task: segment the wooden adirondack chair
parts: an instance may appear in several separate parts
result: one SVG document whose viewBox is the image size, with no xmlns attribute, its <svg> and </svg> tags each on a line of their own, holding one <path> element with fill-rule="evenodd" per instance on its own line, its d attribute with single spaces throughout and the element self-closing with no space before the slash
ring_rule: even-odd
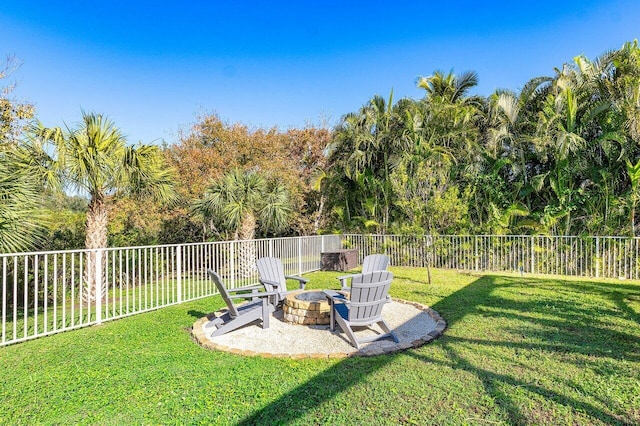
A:
<svg viewBox="0 0 640 426">
<path fill-rule="evenodd" d="M 364 257 L 363 264 L 361 274 L 365 274 L 370 272 L 382 270 L 387 270 L 389 262 L 389 256 L 382 254 L 374 254 Z M 348 280 L 352 278 L 359 274 L 353 274 L 337 277 L 340 282 L 342 291 L 349 291 Z"/>
<path fill-rule="evenodd" d="M 299 283 L 299 288 L 304 289 L 308 279 L 297 276 L 289 275 L 285 275 L 282 261 L 278 258 L 274 257 L 264 257 L 257 260 L 257 267 L 259 276 L 259 280 L 265 287 L 267 291 L 277 292 L 276 299 L 272 301 L 276 306 L 283 300 L 287 293 L 286 280 L 289 279 L 297 280 Z"/>
<path fill-rule="evenodd" d="M 219 292 L 227 306 L 227 312 L 222 315 L 211 320 L 205 325 L 205 328 L 216 327 L 210 337 L 220 336 L 250 323 L 261 320 L 263 329 L 269 328 L 269 321 L 270 315 L 275 309 L 273 305 L 269 302 L 269 298 L 276 296 L 275 292 L 259 292 L 265 287 L 261 285 L 248 286 L 230 289 L 225 288 L 220 277 L 215 271 L 208 269 L 208 273 L 214 282 Z M 234 299 L 253 299 L 246 303 L 239 305 L 234 304 Z M 233 294 L 231 293 L 246 292 L 243 294 Z"/>
<path fill-rule="evenodd" d="M 331 308 L 330 327 L 333 332 L 336 322 L 348 337 L 353 346 L 360 350 L 360 343 L 375 341 L 389 337 L 398 342 L 398 338 L 381 316 L 382 310 L 387 301 L 388 292 L 394 276 L 390 271 L 377 271 L 361 274 L 353 277 L 351 286 L 350 299 L 333 291 L 324 291 L 329 299 Z M 369 337 L 357 338 L 352 327 L 369 326 L 373 324 L 377 324 L 385 333 Z"/>
</svg>

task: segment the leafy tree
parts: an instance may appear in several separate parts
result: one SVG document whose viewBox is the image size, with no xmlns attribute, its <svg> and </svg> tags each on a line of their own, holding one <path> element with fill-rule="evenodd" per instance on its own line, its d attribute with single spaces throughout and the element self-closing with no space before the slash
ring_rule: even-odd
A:
<svg viewBox="0 0 640 426">
<path fill-rule="evenodd" d="M 243 125 L 226 123 L 215 114 L 202 115 L 189 131 L 182 135 L 178 143 L 167 148 L 166 153 L 170 163 L 179 171 L 177 186 L 180 197 L 178 206 L 169 212 L 167 220 L 185 231 L 184 239 L 208 240 L 215 231 L 200 218 L 189 214 L 189 206 L 203 194 L 212 181 L 237 168 L 253 169 L 280 181 L 287 188 L 293 211 L 286 227 L 282 232 L 288 234 L 307 234 L 318 229 L 320 220 L 316 214 L 322 205 L 321 194 L 313 188 L 315 170 L 324 167 L 325 159 L 323 152 L 331 137 L 330 132 L 325 128 L 306 127 L 302 129 L 290 129 L 285 132 L 275 129 L 252 129 Z M 192 233 L 198 228 L 197 234 Z"/>
<path fill-rule="evenodd" d="M 47 222 L 48 234 L 41 245 L 43 250 L 60 250 L 83 249 L 85 240 L 85 232 L 86 212 L 76 211 L 69 209 L 60 209 L 58 210 L 45 210 L 42 212 L 48 216 Z"/>
<path fill-rule="evenodd" d="M 8 84 L 0 87 L 0 144 L 4 144 L 17 141 L 24 128 L 33 117 L 34 113 L 34 108 L 32 104 L 19 102 L 9 97 L 15 86 L 14 84 Z M 19 67 L 19 63 L 15 57 L 9 56 L 6 60 L 4 65 L 0 70 L 0 80 L 7 79 Z"/>
<path fill-rule="evenodd" d="M 42 199 L 38 211 L 41 215 L 47 218 L 45 225 L 46 231 L 41 241 L 37 246 L 37 250 L 61 250 L 80 249 L 84 248 L 86 215 L 87 207 L 87 199 L 80 196 L 70 196 L 62 192 L 54 193 L 47 192 Z"/>
<path fill-rule="evenodd" d="M 122 197 L 113 201 L 109 211 L 108 222 L 108 240 L 109 246 L 121 247 L 143 245 L 154 245 L 159 244 L 159 238 L 162 228 L 162 223 L 164 215 L 164 206 L 158 203 L 151 197 Z"/>
</svg>

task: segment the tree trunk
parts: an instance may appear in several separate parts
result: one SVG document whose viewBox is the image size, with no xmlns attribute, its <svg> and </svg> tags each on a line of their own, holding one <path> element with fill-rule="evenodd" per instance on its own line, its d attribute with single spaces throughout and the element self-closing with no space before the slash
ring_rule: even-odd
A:
<svg viewBox="0 0 640 426">
<path fill-rule="evenodd" d="M 86 227 L 85 248 L 92 251 L 87 252 L 84 274 L 84 288 L 82 294 L 83 301 L 95 301 L 97 298 L 96 289 L 98 260 L 100 263 L 102 285 L 100 297 L 104 297 L 106 293 L 105 277 L 106 253 L 100 250 L 100 255 L 94 250 L 99 249 L 106 248 L 107 244 L 107 233 L 108 209 L 102 194 L 93 196 L 89 204 L 86 219 Z"/>
<path fill-rule="evenodd" d="M 426 243 L 427 249 L 426 262 L 427 276 L 428 284 L 431 285 L 432 283 L 431 268 L 430 270 L 432 259 L 432 244 L 433 246 L 431 234 L 427 238 Z"/>
<path fill-rule="evenodd" d="M 325 199 L 324 194 L 321 194 L 319 206 L 314 223 L 313 230 L 316 235 L 318 234 L 320 221 L 322 216 L 325 202 Z"/>
<path fill-rule="evenodd" d="M 635 196 L 634 194 L 632 201 L 631 211 L 630 218 L 630 222 L 631 230 L 630 228 L 631 237 L 635 237 L 635 215 L 636 203 Z"/>
<path fill-rule="evenodd" d="M 249 278 L 256 270 L 256 245 L 254 241 L 255 237 L 256 219 L 252 212 L 248 212 L 242 219 L 241 225 L 238 231 L 239 244 L 238 253 L 238 270 L 240 278 Z"/>
</svg>

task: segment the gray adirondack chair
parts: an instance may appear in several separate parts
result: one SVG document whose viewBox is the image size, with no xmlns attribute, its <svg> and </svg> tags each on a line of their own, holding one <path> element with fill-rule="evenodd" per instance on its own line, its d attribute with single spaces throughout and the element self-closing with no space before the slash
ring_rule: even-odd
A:
<svg viewBox="0 0 640 426">
<path fill-rule="evenodd" d="M 269 302 L 269 298 L 275 296 L 275 292 L 258 291 L 265 288 L 261 285 L 248 286 L 230 289 L 225 288 L 220 277 L 215 271 L 208 269 L 208 273 L 214 282 L 219 292 L 227 306 L 227 312 L 222 315 L 211 320 L 205 325 L 205 328 L 215 328 L 210 337 L 220 336 L 229 332 L 256 321 L 261 320 L 263 329 L 269 328 L 269 321 L 270 315 L 275 309 L 273 305 Z M 237 299 L 251 299 L 251 301 L 238 305 L 234 304 L 233 300 Z M 243 294 L 233 294 L 239 292 L 246 292 Z"/>
<path fill-rule="evenodd" d="M 365 274 L 371 272 L 381 270 L 387 270 L 389 263 L 389 256 L 382 254 L 374 254 L 364 257 L 363 264 L 361 274 Z M 342 291 L 349 291 L 348 280 L 352 278 L 359 274 L 353 274 L 337 277 L 340 282 Z"/>
<path fill-rule="evenodd" d="M 278 293 L 272 302 L 276 305 L 282 301 L 288 292 L 286 285 L 286 279 L 292 279 L 298 281 L 300 289 L 304 289 L 308 279 L 292 275 L 285 275 L 282 261 L 278 258 L 274 257 L 264 257 L 257 260 L 257 266 L 259 277 L 259 281 L 263 284 L 267 291 Z"/>
<path fill-rule="evenodd" d="M 350 298 L 332 291 L 324 291 L 329 299 L 331 308 L 330 321 L 330 327 L 333 332 L 336 322 L 348 337 L 353 346 L 360 350 L 360 343 L 375 341 L 390 337 L 397 343 L 397 337 L 382 317 L 382 310 L 387 301 L 388 292 L 394 276 L 390 271 L 377 271 L 353 276 L 351 287 Z M 366 327 L 376 324 L 385 332 L 373 336 L 357 338 L 352 327 Z"/>
</svg>

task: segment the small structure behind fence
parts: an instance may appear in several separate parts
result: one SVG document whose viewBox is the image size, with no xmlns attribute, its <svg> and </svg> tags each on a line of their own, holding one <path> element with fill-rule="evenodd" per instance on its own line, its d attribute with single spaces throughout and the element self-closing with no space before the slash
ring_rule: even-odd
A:
<svg viewBox="0 0 640 426">
<path fill-rule="evenodd" d="M 360 264 L 364 256 L 375 253 L 384 253 L 390 256 L 392 266 L 431 267 L 479 271 L 514 271 L 525 273 L 612 278 L 640 279 L 640 238 L 604 237 L 495 236 L 436 236 L 358 235 L 348 234 L 157 246 L 8 254 L 0 254 L 1 328 L 0 346 L 6 345 L 118 318 L 216 294 L 215 287 L 206 274 L 207 267 L 216 270 L 231 287 L 258 283 L 255 259 L 265 256 L 274 256 L 283 259 L 286 274 L 301 274 L 321 269 L 321 253 L 346 248 L 357 248 Z M 88 258 L 101 260 L 87 263 Z"/>
</svg>

